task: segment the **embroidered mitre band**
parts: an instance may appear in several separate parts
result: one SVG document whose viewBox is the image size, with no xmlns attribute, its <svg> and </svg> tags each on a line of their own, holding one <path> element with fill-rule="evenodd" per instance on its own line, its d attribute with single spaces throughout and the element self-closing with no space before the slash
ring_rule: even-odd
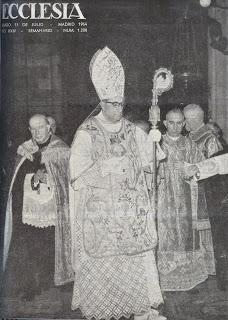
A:
<svg viewBox="0 0 228 320">
<path fill-rule="evenodd" d="M 115 102 L 116 101 L 123 100 L 124 95 L 124 91 L 125 79 L 124 70 L 120 61 L 116 55 L 107 47 L 100 49 L 95 53 L 91 60 L 89 69 L 90 73 L 90 76 L 96 91 L 101 101 L 102 100 L 107 100 Z"/>
</svg>

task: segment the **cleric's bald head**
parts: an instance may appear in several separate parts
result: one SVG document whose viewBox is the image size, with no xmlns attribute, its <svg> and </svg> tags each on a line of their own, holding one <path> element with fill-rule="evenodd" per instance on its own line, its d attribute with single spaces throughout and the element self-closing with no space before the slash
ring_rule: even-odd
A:
<svg viewBox="0 0 228 320">
<path fill-rule="evenodd" d="M 37 114 L 33 115 L 29 120 L 29 123 L 30 127 L 34 125 L 32 124 L 39 122 L 44 123 L 48 125 L 49 123 L 45 115 L 41 114 Z"/>
<path fill-rule="evenodd" d="M 51 134 L 50 129 L 50 125 L 47 119 L 44 115 L 40 114 L 36 114 L 32 116 L 29 121 L 29 127 L 33 140 L 37 142 L 39 144 L 41 144 L 47 141 Z"/>
<path fill-rule="evenodd" d="M 173 108 L 175 109 L 172 109 L 166 113 L 166 120 L 169 120 L 172 116 L 174 114 L 178 115 L 180 120 L 182 119 L 184 122 L 184 115 L 182 110 L 178 108 Z"/>
<path fill-rule="evenodd" d="M 184 109 L 184 113 L 185 117 L 187 116 L 193 118 L 198 118 L 203 119 L 204 117 L 204 112 L 203 110 L 199 105 L 195 104 L 191 104 L 187 105 Z"/>
<path fill-rule="evenodd" d="M 188 104 L 184 109 L 184 114 L 186 122 L 186 129 L 193 132 L 193 131 L 197 131 L 204 123 L 204 112 L 202 108 L 198 105 L 194 104 Z"/>
</svg>

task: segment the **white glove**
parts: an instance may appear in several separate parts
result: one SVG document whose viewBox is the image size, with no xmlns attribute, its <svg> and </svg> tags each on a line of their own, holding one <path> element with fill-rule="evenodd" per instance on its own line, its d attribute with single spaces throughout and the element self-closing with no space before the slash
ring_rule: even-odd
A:
<svg viewBox="0 0 228 320">
<path fill-rule="evenodd" d="M 149 139 L 151 139 L 151 141 L 155 142 L 159 142 L 161 139 L 161 132 L 159 130 L 155 129 L 151 129 L 149 133 Z"/>
</svg>

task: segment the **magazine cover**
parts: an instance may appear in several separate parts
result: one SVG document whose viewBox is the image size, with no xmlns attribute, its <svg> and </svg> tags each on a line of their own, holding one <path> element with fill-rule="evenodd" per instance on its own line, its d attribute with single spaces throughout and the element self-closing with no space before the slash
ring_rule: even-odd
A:
<svg viewBox="0 0 228 320">
<path fill-rule="evenodd" d="M 1 0 L 1 49 L 0 188 L 1 199 L 0 210 L 0 318 L 80 319 L 191 320 L 221 320 L 228 318 L 228 237 L 228 112 L 227 105 L 228 83 L 228 4 L 226 0 L 92 0 L 66 1 Z"/>
</svg>

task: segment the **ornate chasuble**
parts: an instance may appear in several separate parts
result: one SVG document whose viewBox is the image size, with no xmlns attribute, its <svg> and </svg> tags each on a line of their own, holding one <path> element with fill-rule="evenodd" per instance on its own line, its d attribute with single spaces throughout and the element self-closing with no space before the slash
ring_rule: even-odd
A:
<svg viewBox="0 0 228 320">
<path fill-rule="evenodd" d="M 189 136 L 196 144 L 198 148 L 201 152 L 204 155 L 205 159 L 209 158 L 214 155 L 218 152 L 222 150 L 223 148 L 217 137 L 215 135 L 207 125 L 205 125 L 195 132 L 189 134 Z M 210 229 L 210 223 L 208 219 L 208 214 L 213 215 L 214 208 L 213 204 L 212 207 L 209 202 L 211 202 L 210 199 L 211 198 L 210 191 L 211 186 L 207 183 L 203 182 L 199 182 L 198 186 L 199 190 L 198 205 L 199 210 L 198 219 L 199 217 L 198 224 L 198 229 L 205 230 Z M 207 194 L 208 193 L 205 198 L 205 190 Z"/>
<path fill-rule="evenodd" d="M 218 154 L 223 148 L 219 140 L 207 125 L 202 126 L 196 133 L 190 134 L 190 136 L 204 155 L 206 159 L 210 158 Z M 199 191 L 201 195 L 206 194 L 208 213 L 210 217 L 217 217 L 219 209 L 222 200 L 221 195 L 215 198 L 214 196 L 217 192 L 217 188 L 222 188 L 222 185 L 220 179 L 216 177 L 217 178 L 212 178 L 206 181 L 199 181 Z"/>
<path fill-rule="evenodd" d="M 159 172 L 161 179 L 158 196 L 158 235 L 159 239 L 158 254 L 158 267 L 160 275 L 160 281 L 162 290 L 167 291 L 189 290 L 207 278 L 208 274 L 204 253 L 200 245 L 199 235 L 197 229 L 197 201 L 198 193 L 197 184 L 193 185 L 189 181 L 185 180 L 182 170 L 177 166 L 178 162 L 198 163 L 203 157 L 201 153 L 193 142 L 187 137 L 181 136 L 178 140 L 173 140 L 167 135 L 163 136 L 162 148 L 168 157 L 160 164 Z"/>
<path fill-rule="evenodd" d="M 199 225 L 201 230 L 210 229 L 210 224 L 208 218 L 208 213 L 210 217 L 217 216 L 218 207 L 220 206 L 219 200 L 219 196 L 214 200 L 214 195 L 219 185 L 218 181 L 211 179 L 207 181 L 201 181 L 198 183 L 199 187 L 199 202 L 198 204 L 199 208 L 205 207 L 207 211 L 207 215 L 199 215 L 200 220 Z M 219 140 L 208 126 L 205 125 L 195 132 L 189 134 L 189 136 L 197 145 L 199 149 L 205 157 L 206 159 L 211 157 L 215 155 L 219 152 L 223 150 L 223 148 Z"/>
<path fill-rule="evenodd" d="M 100 171 L 98 175 L 98 180 L 102 178 L 102 162 L 103 160 L 120 158 L 121 168 L 113 169 L 108 175 L 108 184 L 102 187 L 89 187 L 86 196 L 82 221 L 84 250 L 90 257 L 99 258 L 120 255 L 132 255 L 155 248 L 156 242 L 156 232 L 152 218 L 152 214 L 145 179 L 135 135 L 135 126 L 123 118 L 121 129 L 117 133 L 109 132 L 103 128 L 97 119 L 91 118 L 79 128 L 85 130 L 90 134 L 92 141 L 92 159 L 94 163 L 100 163 Z M 101 182 L 97 181 L 97 185 L 99 186 Z"/>
<path fill-rule="evenodd" d="M 217 137 L 215 135 L 207 125 L 205 125 L 202 127 L 197 131 L 189 134 L 189 136 L 197 145 L 200 150 L 204 155 L 206 159 L 209 158 L 214 155 L 218 152 L 222 150 L 223 150 L 223 148 Z"/>
<path fill-rule="evenodd" d="M 189 181 L 185 180 L 182 171 L 175 165 L 179 162 L 186 162 L 193 163 L 199 161 L 199 153 L 197 153 L 191 142 L 188 138 L 182 136 L 177 140 L 172 140 L 167 136 L 163 137 L 162 147 L 163 151 L 167 154 L 167 158 L 161 163 L 159 171 L 161 179 L 161 184 L 159 188 L 160 192 L 160 196 L 158 217 L 160 217 L 159 221 L 162 223 L 168 224 L 161 233 L 165 232 L 160 240 L 160 245 L 166 243 L 166 249 L 190 250 L 193 249 L 192 214 L 192 204 L 195 200 L 191 194 L 191 187 Z M 170 240 L 166 241 L 166 235 Z"/>
</svg>

